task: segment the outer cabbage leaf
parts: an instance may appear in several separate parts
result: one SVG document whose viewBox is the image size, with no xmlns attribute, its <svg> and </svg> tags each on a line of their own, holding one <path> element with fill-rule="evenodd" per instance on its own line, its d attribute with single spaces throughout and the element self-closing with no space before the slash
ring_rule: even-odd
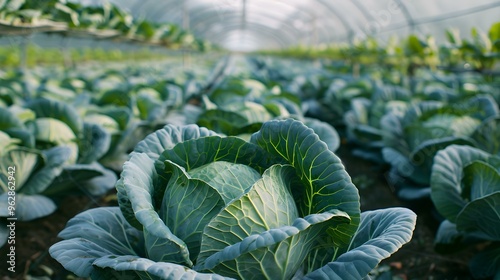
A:
<svg viewBox="0 0 500 280">
<path fill-rule="evenodd" d="M 147 136 L 145 139 L 138 143 L 134 150 L 135 152 L 146 153 L 152 160 L 157 160 L 159 157 L 165 150 L 173 148 L 177 144 L 188 140 L 201 138 L 202 137 L 217 135 L 216 133 L 205 128 L 194 125 L 179 126 L 167 125 L 165 127 Z"/>
<path fill-rule="evenodd" d="M 31 134 L 26 128 L 22 121 L 12 112 L 6 108 L 0 107 L 0 130 L 7 134 L 11 137 L 20 139 L 22 141 L 22 145 L 28 147 L 32 148 L 34 145 L 34 138 Z"/>
<path fill-rule="evenodd" d="M 384 111 L 385 102 L 374 103 L 365 98 L 356 98 L 351 101 L 351 110 L 344 114 L 344 121 L 347 127 L 347 136 L 349 140 L 354 141 L 368 147 L 381 146 L 382 135 L 382 131 L 380 128 L 380 120 Z M 378 105 L 377 107 L 373 107 L 374 105 Z M 380 113 L 376 110 L 380 110 Z"/>
<path fill-rule="evenodd" d="M 60 195 L 73 190 L 78 189 L 84 193 L 89 194 L 94 196 L 103 195 L 114 187 L 117 177 L 113 171 L 105 169 L 103 166 L 95 162 L 91 164 L 76 164 L 65 166 L 61 174 L 57 177 L 54 180 L 50 185 L 43 193 L 46 195 Z"/>
<path fill-rule="evenodd" d="M 452 223 L 448 220 L 444 220 L 440 225 L 436 234 L 434 241 L 434 248 L 436 252 L 443 253 L 457 252 L 463 249 L 470 243 L 474 242 L 474 239 L 468 238 L 467 234 L 459 232 L 457 229 L 456 224 Z"/>
<path fill-rule="evenodd" d="M 458 230 L 466 232 L 478 232 L 484 233 L 487 238 L 491 240 L 498 241 L 500 240 L 500 189 L 496 192 L 482 197 L 473 201 L 469 202 L 457 216 L 456 220 L 457 228 Z"/>
<path fill-rule="evenodd" d="M 290 94 L 283 94 L 278 95 L 270 95 L 266 96 L 266 101 L 263 102 L 264 107 L 270 112 L 275 114 L 276 117 L 288 117 L 292 115 L 302 115 L 303 111 L 302 111 L 300 106 L 301 102 L 296 95 Z"/>
<path fill-rule="evenodd" d="M 399 151 L 393 148 L 389 147 L 385 147 L 382 149 L 382 153 L 384 160 L 393 166 L 394 169 L 398 171 L 398 173 L 406 177 L 411 175 L 414 171 L 414 169 L 407 157 L 404 155 Z"/>
<path fill-rule="evenodd" d="M 287 107 L 283 104 L 279 103 L 279 101 L 283 101 L 285 99 L 279 100 L 280 99 L 276 99 L 274 100 L 269 100 L 265 101 L 262 105 L 264 106 L 267 111 L 271 113 L 274 118 L 279 117 L 286 118 L 291 117 L 291 113 L 287 110 Z M 299 109 L 298 112 L 302 112 Z M 294 102 L 289 102 L 292 103 Z"/>
<path fill-rule="evenodd" d="M 118 134 L 121 130 L 125 130 L 129 121 L 125 122 L 123 127 L 113 118 L 103 113 L 98 113 L 92 112 L 84 117 L 84 126 L 92 127 L 96 125 L 99 126 L 111 135 Z M 83 138 L 87 138 L 88 132 L 83 134 Z M 127 113 L 121 112 L 125 115 Z M 88 131 L 88 127 L 87 129 L 83 128 Z"/>
<path fill-rule="evenodd" d="M 175 110 L 170 110 L 167 114 L 166 120 L 168 124 L 180 126 L 184 125 L 188 125 L 196 123 L 198 119 L 198 116 L 204 111 L 201 107 L 187 103 L 180 108 Z"/>
<path fill-rule="evenodd" d="M 481 149 L 493 154 L 500 155 L 500 116 L 496 116 L 488 119 L 481 124 L 476 130 L 471 137 L 478 143 L 478 145 Z"/>
<path fill-rule="evenodd" d="M 22 122 L 11 112 L 6 108 L 0 107 L 0 130 L 4 131 L 11 128 L 24 128 L 24 126 Z"/>
<path fill-rule="evenodd" d="M 70 220 L 65 228 L 59 235 L 59 237 L 66 239 L 51 246 L 49 250 L 50 255 L 63 265 L 68 270 L 74 273 L 80 277 L 89 277 L 94 269 L 92 265 L 95 260 L 101 257 L 128 254 L 139 256 L 144 256 L 142 233 L 129 225 L 125 220 L 121 214 L 118 207 L 100 207 L 102 208 L 91 209 L 79 214 Z"/>
<path fill-rule="evenodd" d="M 479 95 L 474 97 L 467 101 L 466 105 L 464 107 L 467 112 L 471 112 L 470 116 L 478 119 L 485 120 L 493 116 L 499 116 L 500 112 L 498 105 L 492 95 L 486 94 L 482 94 L 484 95 Z"/>
<path fill-rule="evenodd" d="M 159 99 L 155 99 L 155 98 L 142 92 L 137 95 L 136 100 L 137 107 L 139 111 L 139 115 L 140 119 L 145 120 L 152 123 L 155 123 L 161 120 L 166 114 L 166 109 L 162 103 L 160 103 Z"/>
<path fill-rule="evenodd" d="M 379 147 L 383 146 L 382 141 L 383 137 L 383 133 L 382 130 L 370 126 L 359 124 L 352 129 L 353 136 L 357 141 L 362 142 L 363 146 L 374 147 Z"/>
<path fill-rule="evenodd" d="M 28 130 L 23 128 L 11 128 L 4 131 L 10 136 L 14 138 L 20 139 L 22 143 L 21 145 L 26 147 L 29 148 L 35 148 L 35 138 L 33 134 Z"/>
<path fill-rule="evenodd" d="M 21 142 L 20 139 L 13 138 L 11 137 L 6 133 L 2 131 L 0 131 L 0 142 L 3 143 L 1 147 L 0 145 L 0 157 L 7 153 L 9 151 L 17 147 L 20 143 Z"/>
<path fill-rule="evenodd" d="M 96 196 L 105 195 L 108 191 L 114 187 L 117 180 L 117 176 L 115 172 L 109 169 L 104 168 L 101 164 L 95 163 L 98 169 L 101 169 L 102 175 L 94 177 L 88 180 L 83 183 L 83 190 L 86 191 L 92 195 Z"/>
<path fill-rule="evenodd" d="M 50 247 L 49 250 L 50 255 L 62 265 L 66 270 L 70 271 L 80 277 L 89 277 L 95 268 L 92 265 L 95 260 L 104 256 L 113 255 L 113 253 L 89 240 L 81 238 L 72 238 L 74 239 L 64 240 L 59 242 Z"/>
<path fill-rule="evenodd" d="M 45 196 L 36 194 L 28 195 L 20 193 L 16 193 L 16 206 L 15 217 L 20 221 L 29 221 L 52 214 L 57 208 L 56 204 L 49 198 Z M 5 217 L 9 217 L 8 206 L 8 198 L 7 193 L 0 194 L 0 207 L 2 207 L 2 210 L 0 210 L 0 216 Z"/>
<path fill-rule="evenodd" d="M 414 150 L 410 155 L 408 159 L 414 170 L 409 177 L 415 182 L 425 185 L 429 185 L 432 169 L 433 159 L 435 155 L 438 151 L 443 149 L 451 145 L 468 145 L 473 146 L 473 143 L 469 139 L 457 137 L 445 137 L 443 138 L 426 140 L 419 145 Z"/>
<path fill-rule="evenodd" d="M 71 129 L 63 122 L 56 119 L 48 118 L 39 118 L 34 121 L 32 128 L 32 131 L 38 144 L 46 144 L 48 143 L 52 145 L 61 147 L 65 146 L 71 149 L 71 157 L 70 159 L 71 163 L 76 163 L 78 152 L 77 138 Z"/>
<path fill-rule="evenodd" d="M 108 151 L 110 147 L 111 143 L 111 134 L 98 124 L 85 123 L 83 127 L 82 137 L 79 144 L 79 153 L 78 162 L 81 163 L 88 164 L 98 160 L 105 155 Z"/>
<path fill-rule="evenodd" d="M 16 214 L 18 219 L 27 221 L 51 214 L 57 208 L 52 200 L 44 196 L 40 195 L 53 181 L 62 171 L 64 166 L 70 155 L 70 150 L 65 147 L 57 147 L 40 153 L 23 149 L 12 150 L 5 156 L 1 158 L 0 165 L 0 170 L 3 170 L 2 174 L 8 174 L 8 166 L 16 166 L 15 176 L 16 180 L 17 202 L 16 200 L 17 209 Z M 8 177 L 5 175 L 0 175 L 0 185 L 4 191 L 8 189 Z M 5 203 L 0 211 L 0 216 L 8 216 L 6 193 L 4 193 L 5 199 L 2 199 L 2 203 Z"/>
<path fill-rule="evenodd" d="M 58 176 L 62 173 L 64 167 L 70 159 L 72 152 L 68 147 L 61 146 L 63 147 L 55 147 L 48 150 L 42 151 L 42 155 L 44 159 L 44 165 L 38 170 L 34 173 L 30 174 L 29 178 L 23 186 L 18 189 L 19 190 L 26 194 L 37 194 L 42 192 L 47 189 L 54 180 Z"/>
<path fill-rule="evenodd" d="M 448 220 L 444 220 L 440 225 L 436 234 L 434 242 L 435 250 L 440 253 L 447 254 L 457 252 L 467 247 L 467 246 L 479 243 L 484 243 L 486 236 L 481 232 L 476 231 L 474 232 L 468 232 L 458 231 L 456 224 L 452 223 Z"/>
<path fill-rule="evenodd" d="M 158 246 L 162 245 L 164 254 L 151 256 L 162 257 L 156 261 L 191 264 L 189 257 L 189 251 L 184 241 L 175 236 L 160 218 L 159 214 L 156 212 L 157 206 L 153 199 L 153 195 L 158 178 L 153 160 L 149 158 L 146 154 L 133 152 L 129 160 L 124 165 L 120 180 L 117 186 L 125 198 L 129 200 L 129 204 L 120 205 L 121 209 L 125 208 L 124 214 L 126 219 L 131 220 L 136 224 L 140 224 L 144 229 L 147 249 L 155 251 Z M 130 210 L 125 207 L 131 207 L 133 212 L 133 216 Z"/>
<path fill-rule="evenodd" d="M 118 126 L 118 129 L 123 131 L 124 130 L 128 127 L 133 117 L 132 112 L 128 108 L 112 106 L 110 107 L 103 108 L 99 108 L 100 110 L 99 109 L 100 114 L 102 114 L 111 118 L 115 121 Z M 114 130 L 115 128 L 114 123 L 108 122 L 110 121 L 105 121 L 105 123 L 107 123 L 112 126 L 107 128 L 109 128 Z M 102 125 L 103 120 L 97 119 L 95 120 L 98 120 Z"/>
<path fill-rule="evenodd" d="M 63 122 L 56 119 L 50 118 L 39 118 L 35 120 L 34 134 L 37 141 L 42 141 L 47 143 L 51 143 L 59 145 L 68 144 L 72 142 L 76 142 L 76 137 L 72 130 Z"/>
<path fill-rule="evenodd" d="M 396 114 L 389 113 L 382 117 L 381 121 L 381 125 L 383 138 L 384 148 L 390 148 L 397 151 L 402 154 L 407 155 L 410 153 L 410 147 L 406 140 L 404 135 L 404 131 L 402 122 L 402 118 Z"/>
<path fill-rule="evenodd" d="M 15 167 L 15 174 L 14 174 L 16 185 L 16 190 L 17 192 L 21 191 L 22 187 L 30 178 L 31 173 L 37 169 L 39 162 L 43 162 L 43 158 L 41 153 L 21 148 L 12 150 L 0 158 L 0 171 L 1 169 L 0 178 L 0 186 L 3 191 L 8 190 L 8 175 L 9 167 Z"/>
<path fill-rule="evenodd" d="M 123 107 L 131 109 L 133 108 L 134 98 L 134 96 L 129 95 L 129 92 L 118 89 L 118 87 L 115 87 L 115 89 L 112 89 L 105 92 L 101 97 L 97 103 L 98 106 L 114 105 L 119 107 Z"/>
<path fill-rule="evenodd" d="M 236 112 L 242 116 L 246 119 L 247 124 L 263 123 L 272 119 L 273 117 L 266 109 L 263 105 L 254 102 L 248 101 L 242 102 L 236 102 L 229 104 L 224 105 L 223 108 L 232 112 Z"/>
<path fill-rule="evenodd" d="M 271 156 L 258 146 L 247 142 L 240 138 L 236 137 L 230 137 L 211 136 L 185 141 L 176 145 L 171 149 L 165 150 L 159 159 L 170 160 L 183 167 L 189 172 L 190 170 L 212 162 L 223 161 L 248 165 L 258 171 L 262 172 L 274 163 L 279 162 L 276 158 Z"/>
<path fill-rule="evenodd" d="M 45 99 L 40 98 L 29 102 L 26 106 L 36 113 L 37 118 L 51 118 L 56 119 L 65 123 L 72 130 L 75 135 L 79 136 L 79 135 L 83 129 L 83 122 L 78 113 L 76 109 L 69 105 L 65 103 L 53 100 Z"/>
<path fill-rule="evenodd" d="M 75 216 L 68 222 L 64 230 L 59 233 L 58 237 L 65 239 L 84 239 L 90 241 L 99 246 L 115 254 L 122 255 L 144 255 L 144 244 L 141 232 L 131 227 L 124 219 L 118 207 L 101 207 L 86 211 Z"/>
<path fill-rule="evenodd" d="M 480 161 L 476 161 L 465 167 L 463 171 L 463 175 L 464 191 L 471 194 L 466 197 L 470 197 L 471 201 L 478 199 L 491 194 L 495 192 L 500 191 L 500 164 L 495 170 L 495 167 L 485 162 Z"/>
<path fill-rule="evenodd" d="M 412 211 L 405 208 L 389 208 L 379 210 L 362 212 L 361 217 L 361 223 L 348 248 L 348 251 L 341 255 L 335 260 L 316 270 L 305 275 L 304 279 L 363 279 L 382 260 L 388 257 L 411 239 L 416 221 L 416 216 Z"/>
<path fill-rule="evenodd" d="M 100 280 L 117 279 L 141 279 L 148 280 L 152 279 L 159 280 L 163 279 L 176 280 L 230 280 L 231 278 L 221 276 L 217 274 L 201 273 L 184 266 L 176 264 L 161 262 L 154 262 L 146 258 L 142 258 L 135 256 L 107 256 L 97 259 L 93 264 L 95 267 L 92 273 L 92 279 Z"/>
</svg>

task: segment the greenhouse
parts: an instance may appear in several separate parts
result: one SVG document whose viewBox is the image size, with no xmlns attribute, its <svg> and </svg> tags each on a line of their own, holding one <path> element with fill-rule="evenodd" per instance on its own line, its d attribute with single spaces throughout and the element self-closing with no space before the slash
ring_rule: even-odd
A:
<svg viewBox="0 0 500 280">
<path fill-rule="evenodd" d="M 500 279 L 500 0 L 389 1 L 265 0 L 0 0 L 0 233 L 0 279 L 272 279 Z"/>
</svg>

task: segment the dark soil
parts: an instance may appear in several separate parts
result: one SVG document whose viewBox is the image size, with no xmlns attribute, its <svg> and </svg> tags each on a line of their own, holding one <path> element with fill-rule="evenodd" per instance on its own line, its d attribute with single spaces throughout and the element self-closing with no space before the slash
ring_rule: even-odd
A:
<svg viewBox="0 0 500 280">
<path fill-rule="evenodd" d="M 48 253 L 48 248 L 59 240 L 56 236 L 64 227 L 68 220 L 84 210 L 100 206 L 116 205 L 116 201 L 108 198 L 113 194 L 96 201 L 84 196 L 72 196 L 63 201 L 57 211 L 50 216 L 29 222 L 16 222 L 16 272 L 7 274 L 7 264 L 4 260 L 0 262 L 0 279 L 27 279 L 27 275 L 36 276 L 50 276 L 50 279 L 66 279 L 70 274 L 59 263 L 52 259 Z M 433 249 L 433 242 L 438 223 L 431 213 L 432 203 L 424 204 L 417 208 L 413 206 L 412 210 L 418 214 L 417 224 L 412 241 L 404 246 L 395 254 L 388 259 L 383 261 L 379 267 L 379 272 L 384 275 L 383 279 L 471 279 L 467 266 L 467 262 L 471 255 L 471 251 L 463 252 L 458 255 L 450 256 L 438 255 Z M 349 149 L 344 146 L 337 153 L 344 163 L 348 172 L 360 190 L 361 202 L 361 207 L 363 211 L 397 206 L 410 207 L 398 200 L 393 191 L 385 179 L 386 167 L 378 165 L 358 158 L 351 155 Z M 0 248 L 2 259 L 8 254 L 7 246 Z"/>
</svg>

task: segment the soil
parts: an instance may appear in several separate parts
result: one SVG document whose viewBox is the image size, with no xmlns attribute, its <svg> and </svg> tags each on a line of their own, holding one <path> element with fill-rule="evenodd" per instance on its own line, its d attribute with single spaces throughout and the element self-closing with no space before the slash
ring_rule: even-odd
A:
<svg viewBox="0 0 500 280">
<path fill-rule="evenodd" d="M 438 255 L 433 249 L 433 242 L 438 223 L 431 213 L 432 204 L 408 205 L 398 200 L 393 191 L 387 183 L 385 179 L 387 168 L 359 158 L 352 156 L 349 149 L 344 144 L 337 153 L 342 160 L 348 172 L 360 190 L 362 211 L 398 206 L 408 207 L 417 213 L 418 217 L 412 241 L 404 246 L 396 253 L 381 263 L 377 271 L 382 275 L 379 279 L 458 279 L 472 279 L 467 267 L 467 262 L 473 252 L 469 250 L 453 256 Z M 50 276 L 43 279 L 76 279 L 56 261 L 52 259 L 48 253 L 48 248 L 59 240 L 56 235 L 64 228 L 67 221 L 78 213 L 94 207 L 116 205 L 116 200 L 108 199 L 113 197 L 113 193 L 97 201 L 85 196 L 72 196 L 63 201 L 57 211 L 49 216 L 29 222 L 16 222 L 16 272 L 5 275 L 7 271 L 7 264 L 4 260 L 0 262 L 0 280 L 21 279 L 29 279 L 29 276 Z M 0 255 L 5 257 L 8 252 L 7 246 L 0 248 Z"/>
</svg>

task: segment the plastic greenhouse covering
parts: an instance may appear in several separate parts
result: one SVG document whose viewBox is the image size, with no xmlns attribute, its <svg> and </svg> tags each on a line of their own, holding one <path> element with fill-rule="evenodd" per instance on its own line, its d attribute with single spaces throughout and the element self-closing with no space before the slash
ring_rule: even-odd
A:
<svg viewBox="0 0 500 280">
<path fill-rule="evenodd" d="M 500 0 L 4 0 L 0 0 L 0 260 L 0 279 L 83 279 L 104 280 L 157 279 L 161 280 L 278 279 L 354 279 L 459 279 L 500 280 Z"/>
</svg>

